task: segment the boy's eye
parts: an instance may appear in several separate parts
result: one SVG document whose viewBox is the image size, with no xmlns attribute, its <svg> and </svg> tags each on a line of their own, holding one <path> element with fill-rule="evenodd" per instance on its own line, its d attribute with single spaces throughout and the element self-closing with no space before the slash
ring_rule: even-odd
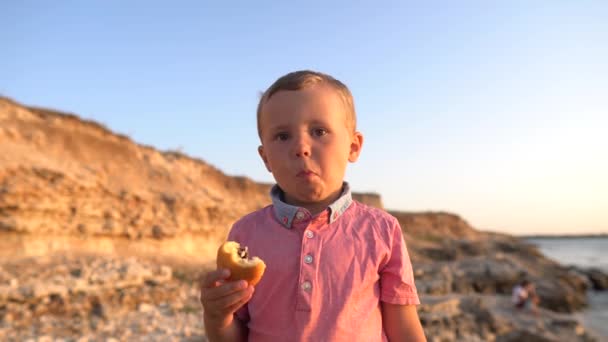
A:
<svg viewBox="0 0 608 342">
<path fill-rule="evenodd" d="M 287 133 L 277 133 L 275 136 L 275 140 L 277 140 L 284 141 L 288 139 L 288 137 L 289 137 Z"/>
<path fill-rule="evenodd" d="M 313 135 L 316 136 L 323 136 L 327 134 L 329 132 L 326 129 L 322 128 L 315 128 L 317 129 L 313 129 Z"/>
</svg>

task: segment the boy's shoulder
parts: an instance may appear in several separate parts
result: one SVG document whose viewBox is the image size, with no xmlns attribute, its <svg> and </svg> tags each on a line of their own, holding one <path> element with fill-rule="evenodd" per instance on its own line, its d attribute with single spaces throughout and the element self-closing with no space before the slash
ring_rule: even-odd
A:
<svg viewBox="0 0 608 342">
<path fill-rule="evenodd" d="M 234 226 L 243 225 L 249 225 L 253 223 L 259 223 L 267 220 L 271 218 L 270 214 L 272 210 L 273 205 L 271 204 L 262 208 L 246 214 L 235 221 Z"/>
<path fill-rule="evenodd" d="M 366 204 L 357 200 L 353 200 L 354 208 L 355 209 L 354 214 L 358 218 L 368 218 L 380 222 L 384 222 L 388 223 L 393 224 L 398 222 L 397 218 L 385 210 L 383 209 Z"/>
<path fill-rule="evenodd" d="M 376 244 L 383 240 L 389 247 L 397 236 L 402 235 L 402 229 L 400 223 L 397 218 L 389 213 L 384 209 L 365 204 L 358 201 L 353 201 L 352 222 L 358 231 L 372 234 L 375 238 Z"/>
<path fill-rule="evenodd" d="M 373 206 L 354 199 L 352 203 L 356 205 L 357 213 L 359 215 L 368 215 L 380 218 L 387 219 L 397 219 L 384 209 Z"/>
</svg>

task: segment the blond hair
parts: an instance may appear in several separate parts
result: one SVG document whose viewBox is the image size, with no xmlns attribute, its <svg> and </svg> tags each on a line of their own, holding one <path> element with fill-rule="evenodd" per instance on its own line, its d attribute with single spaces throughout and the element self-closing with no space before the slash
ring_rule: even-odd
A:
<svg viewBox="0 0 608 342">
<path fill-rule="evenodd" d="M 261 126 L 260 121 L 263 105 L 275 94 L 280 91 L 285 90 L 295 91 L 305 89 L 320 84 L 327 85 L 336 90 L 341 99 L 343 100 L 346 111 L 347 125 L 354 132 L 356 129 L 356 116 L 353 97 L 349 89 L 345 84 L 329 75 L 319 72 L 308 70 L 302 70 L 289 73 L 277 79 L 262 95 L 257 107 L 257 124 L 258 134 L 261 139 Z"/>
</svg>

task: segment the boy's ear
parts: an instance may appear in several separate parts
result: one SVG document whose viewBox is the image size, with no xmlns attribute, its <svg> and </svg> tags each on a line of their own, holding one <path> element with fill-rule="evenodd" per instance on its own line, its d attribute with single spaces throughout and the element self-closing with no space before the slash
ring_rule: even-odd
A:
<svg viewBox="0 0 608 342">
<path fill-rule="evenodd" d="M 356 162 L 361 152 L 362 147 L 363 143 L 363 137 L 362 133 L 358 132 L 354 132 L 352 136 L 348 161 L 353 163 Z"/>
<path fill-rule="evenodd" d="M 258 152 L 265 165 L 265 166 L 269 172 L 272 172 L 266 156 L 264 150 L 263 145 L 260 145 L 258 148 Z"/>
</svg>

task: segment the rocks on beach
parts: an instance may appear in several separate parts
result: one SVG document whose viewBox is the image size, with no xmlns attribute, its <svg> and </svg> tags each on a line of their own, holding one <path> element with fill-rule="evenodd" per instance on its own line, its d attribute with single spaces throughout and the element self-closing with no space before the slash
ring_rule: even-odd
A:
<svg viewBox="0 0 608 342">
<path fill-rule="evenodd" d="M 430 243 L 411 244 L 413 254 L 417 261 L 414 268 L 417 287 L 421 297 L 420 317 L 429 341 L 594 341 L 599 339 L 594 332 L 590 331 L 576 318 L 570 314 L 585 308 L 587 304 L 587 290 L 592 289 L 591 275 L 598 277 L 596 272 L 577 272 L 544 258 L 535 248 L 509 236 L 490 235 L 472 240 L 463 239 L 451 244 L 447 240 L 434 240 Z M 525 278 L 536 284 L 541 306 L 538 317 L 528 311 L 515 309 L 511 301 L 511 292 L 514 286 Z M 437 250 L 444 246 L 444 255 L 439 258 Z"/>
<path fill-rule="evenodd" d="M 196 279 L 200 271 L 190 267 L 182 268 L 133 257 L 121 258 L 110 256 L 75 256 L 57 255 L 6 262 L 0 266 L 0 341 L 43 341 L 47 339 L 69 341 L 106 341 L 113 338 L 119 341 L 143 340 L 158 341 L 206 341 Z M 543 308 L 539 317 L 512 307 L 509 294 L 492 292 L 490 287 L 501 288 L 508 281 L 515 280 L 518 273 L 512 265 L 499 268 L 506 276 L 497 278 L 493 284 L 489 279 L 484 287 L 474 287 L 477 277 L 471 276 L 467 282 L 454 274 L 461 273 L 473 275 L 478 273 L 480 267 L 473 267 L 470 273 L 465 273 L 471 263 L 463 263 L 463 270 L 451 269 L 445 265 L 435 267 L 432 263 L 416 270 L 422 302 L 419 314 L 429 341 L 594 341 L 594 337 L 572 316 Z M 429 281 L 450 286 L 428 286 Z M 455 281 L 462 285 L 452 286 Z"/>
<path fill-rule="evenodd" d="M 477 342 L 492 341 L 508 342 L 531 341 L 596 341 L 596 337 L 587 331 L 581 323 L 568 315 L 545 310 L 537 317 L 528 312 L 520 311 L 512 306 L 509 296 L 477 295 L 478 294 L 462 295 L 455 295 L 423 297 L 423 303 L 419 309 L 419 314 L 429 341 L 473 341 Z"/>
<path fill-rule="evenodd" d="M 173 277 L 171 267 L 164 265 L 158 265 L 133 258 L 120 259 L 115 257 L 87 256 L 72 257 L 57 256 L 25 259 L 0 265 L 0 341 L 54 340 L 61 339 L 68 341 L 99 341 L 114 338 L 120 341 L 139 340 L 170 341 L 204 340 L 204 328 L 201 321 L 201 308 L 196 287 L 190 282 L 183 282 Z"/>
</svg>

